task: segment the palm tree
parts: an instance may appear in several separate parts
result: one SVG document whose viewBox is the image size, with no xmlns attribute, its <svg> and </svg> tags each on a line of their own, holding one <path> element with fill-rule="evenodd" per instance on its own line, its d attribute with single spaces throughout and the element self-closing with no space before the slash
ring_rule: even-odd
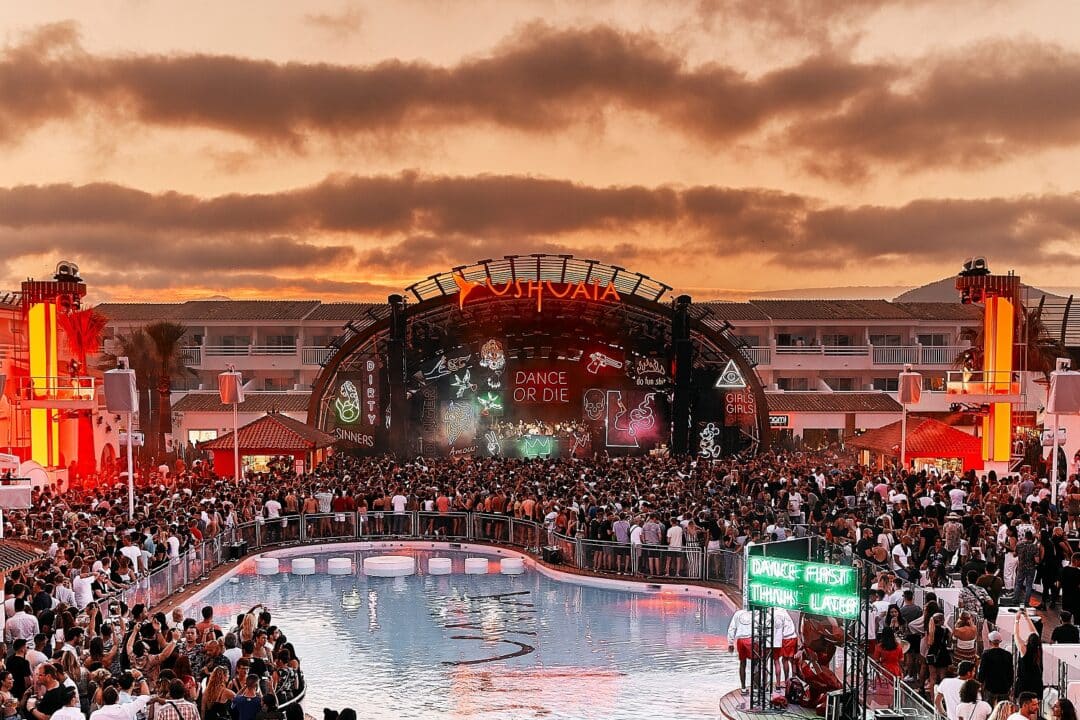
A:
<svg viewBox="0 0 1080 720">
<path fill-rule="evenodd" d="M 73 375 L 86 375 L 88 371 L 88 356 L 92 355 L 96 356 L 101 350 L 103 333 L 109 319 L 94 307 L 58 314 L 58 324 L 63 332 L 71 355 L 78 365 L 78 369 L 73 371 Z M 84 473 L 94 472 L 97 461 L 94 451 L 94 434 L 91 410 L 78 410 L 77 414 L 76 455 L 80 470 Z"/>
<path fill-rule="evenodd" d="M 1063 344 L 1049 333 L 1042 319 L 1042 302 L 1038 306 L 1031 308 L 1021 306 L 1021 312 L 1018 318 L 1016 330 L 1016 337 L 1022 348 L 1017 350 L 1017 355 L 1014 359 L 1018 369 L 1041 373 L 1045 381 L 1049 381 L 1050 374 L 1056 367 L 1056 359 L 1060 357 L 1068 357 L 1068 351 Z M 983 367 L 983 326 L 975 328 L 969 327 L 962 330 L 958 339 L 968 341 L 972 347 L 961 352 L 954 361 L 954 366 L 963 369 L 977 370 Z"/>
<path fill-rule="evenodd" d="M 70 352 L 84 373 L 88 367 L 88 356 L 97 354 L 101 351 L 103 333 L 109 319 L 94 307 L 58 314 L 58 324 L 63 332 Z"/>
<path fill-rule="evenodd" d="M 182 340 L 189 330 L 184 324 L 160 320 L 145 327 L 144 332 L 150 340 L 156 364 L 156 387 L 158 395 L 157 419 L 155 434 L 154 448 L 159 454 L 164 454 L 165 446 L 165 436 L 172 433 L 171 380 L 175 377 L 191 372 L 183 362 L 183 347 Z"/>
<path fill-rule="evenodd" d="M 127 357 L 128 366 L 135 374 L 139 408 L 140 430 L 148 437 L 153 437 L 153 419 L 150 414 L 150 389 L 157 387 L 157 365 L 152 341 L 143 329 L 137 329 L 118 337 L 119 352 L 114 355 L 105 352 L 105 361 L 100 368 L 105 370 L 117 367 L 118 357 Z"/>
</svg>

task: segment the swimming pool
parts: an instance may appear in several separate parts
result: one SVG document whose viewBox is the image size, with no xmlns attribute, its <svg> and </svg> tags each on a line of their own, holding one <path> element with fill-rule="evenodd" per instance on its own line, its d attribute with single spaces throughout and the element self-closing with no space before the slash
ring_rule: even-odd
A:
<svg viewBox="0 0 1080 720">
<path fill-rule="evenodd" d="M 345 551 L 344 547 L 319 550 L 308 548 L 286 554 L 316 559 L 316 575 L 254 575 L 254 559 L 248 559 L 231 579 L 220 582 L 189 602 L 191 610 L 208 603 L 217 607 L 219 622 L 262 601 L 298 651 L 308 684 L 305 711 L 320 718 L 323 708 L 354 707 L 365 718 L 546 718 L 574 720 L 666 717 L 717 717 L 719 696 L 737 686 L 737 661 L 727 652 L 724 638 L 732 610 L 724 600 L 666 592 L 640 592 L 584 586 L 554 579 L 529 567 L 519 577 L 499 574 L 496 553 L 404 548 Z M 326 560 L 351 555 L 359 569 L 365 556 L 407 553 L 416 557 L 419 574 L 407 577 L 327 576 Z M 464 575 L 465 556 L 490 558 L 488 575 Z M 452 575 L 427 576 L 427 558 L 451 557 Z M 287 555 L 279 554 L 283 570 L 289 570 Z"/>
</svg>

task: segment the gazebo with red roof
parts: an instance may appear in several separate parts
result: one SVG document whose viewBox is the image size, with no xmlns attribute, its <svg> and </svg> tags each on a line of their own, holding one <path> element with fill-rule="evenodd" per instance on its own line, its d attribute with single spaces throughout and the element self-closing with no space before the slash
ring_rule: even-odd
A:
<svg viewBox="0 0 1080 720">
<path fill-rule="evenodd" d="M 276 412 L 269 413 L 239 428 L 238 433 L 241 464 L 245 464 L 243 459 L 258 456 L 288 456 L 305 462 L 305 468 L 311 468 L 323 449 L 335 444 L 336 438 L 304 423 Z M 203 443 L 200 447 L 212 451 L 215 472 L 222 476 L 231 476 L 234 471 L 233 432 Z"/>
<path fill-rule="evenodd" d="M 982 439 L 930 418 L 908 418 L 908 425 L 906 455 L 909 461 L 920 459 L 929 460 L 956 459 L 962 464 L 963 470 L 982 470 Z M 898 421 L 866 432 L 846 442 L 852 448 L 866 450 L 883 458 L 900 458 L 901 422 Z"/>
</svg>

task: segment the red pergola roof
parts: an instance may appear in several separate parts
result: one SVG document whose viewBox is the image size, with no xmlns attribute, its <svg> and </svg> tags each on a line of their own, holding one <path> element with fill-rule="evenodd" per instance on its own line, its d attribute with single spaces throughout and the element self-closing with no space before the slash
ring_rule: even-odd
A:
<svg viewBox="0 0 1080 720">
<path fill-rule="evenodd" d="M 238 429 L 240 451 L 258 450 L 263 451 L 310 451 L 332 445 L 337 440 L 333 436 L 286 416 L 276 413 L 270 413 Z M 202 444 L 204 449 L 220 451 L 233 449 L 233 433 L 229 433 Z"/>
<path fill-rule="evenodd" d="M 925 418 L 909 418 L 907 432 L 907 456 L 926 458 L 981 458 L 982 441 L 978 438 L 933 419 Z M 891 456 L 899 456 L 901 439 L 901 423 L 900 421 L 868 431 L 860 436 L 852 438 L 847 444 L 855 448 L 868 450 Z"/>
</svg>

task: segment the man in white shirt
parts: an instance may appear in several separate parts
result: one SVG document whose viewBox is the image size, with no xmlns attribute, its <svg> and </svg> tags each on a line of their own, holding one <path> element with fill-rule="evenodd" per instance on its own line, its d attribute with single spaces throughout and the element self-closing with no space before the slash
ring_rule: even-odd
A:
<svg viewBox="0 0 1080 720">
<path fill-rule="evenodd" d="M 946 678 L 939 682 L 935 687 L 934 704 L 939 713 L 947 716 L 948 720 L 959 720 L 956 713 L 958 707 L 960 703 L 960 690 L 966 681 L 973 679 L 974 675 L 974 664 L 969 661 L 961 661 L 959 665 L 956 677 Z"/>
<path fill-rule="evenodd" d="M 406 530 L 406 520 L 405 516 L 408 500 L 406 496 L 402 494 L 401 489 L 397 488 L 395 493 L 391 499 L 391 505 L 394 515 L 393 520 L 394 534 L 405 534 Z"/>
<path fill-rule="evenodd" d="M 82 610 L 86 608 L 89 604 L 93 602 L 93 594 L 92 585 L 94 578 L 89 569 L 85 564 L 79 568 L 79 574 L 72 581 L 72 590 L 74 594 L 75 608 Z"/>
<path fill-rule="evenodd" d="M 891 554 L 892 564 L 892 568 L 900 578 L 906 580 L 910 579 L 911 561 L 911 550 L 908 546 L 907 535 L 901 537 L 901 541 L 893 547 Z"/>
<path fill-rule="evenodd" d="M 729 652 L 738 651 L 740 685 L 742 694 L 747 694 L 748 690 L 746 684 L 746 665 L 752 654 L 752 613 L 746 609 L 740 609 L 735 612 L 730 622 L 727 634 Z"/>
<path fill-rule="evenodd" d="M 957 487 L 955 487 L 949 491 L 950 504 L 951 502 L 950 510 L 957 512 L 963 512 L 965 508 L 964 503 L 967 495 L 965 491 Z"/>
<path fill-rule="evenodd" d="M 136 720 L 144 710 L 150 699 L 151 695 L 140 695 L 134 698 L 129 698 L 127 703 L 121 703 L 120 693 L 113 686 L 104 690 L 102 694 L 102 707 L 90 714 L 89 720 Z"/>
<path fill-rule="evenodd" d="M 27 613 L 25 609 L 26 604 L 24 599 L 16 598 L 14 604 L 14 614 L 5 622 L 4 631 L 4 640 L 9 644 L 18 639 L 23 639 L 31 641 L 40 630 L 38 621 L 36 617 Z"/>
<path fill-rule="evenodd" d="M 677 576 L 681 574 L 682 558 L 682 554 L 676 551 L 681 550 L 683 546 L 684 530 L 676 518 L 671 518 L 670 525 L 666 532 L 666 538 L 667 544 L 670 550 L 665 553 L 665 575 L 670 576 Z"/>
</svg>

